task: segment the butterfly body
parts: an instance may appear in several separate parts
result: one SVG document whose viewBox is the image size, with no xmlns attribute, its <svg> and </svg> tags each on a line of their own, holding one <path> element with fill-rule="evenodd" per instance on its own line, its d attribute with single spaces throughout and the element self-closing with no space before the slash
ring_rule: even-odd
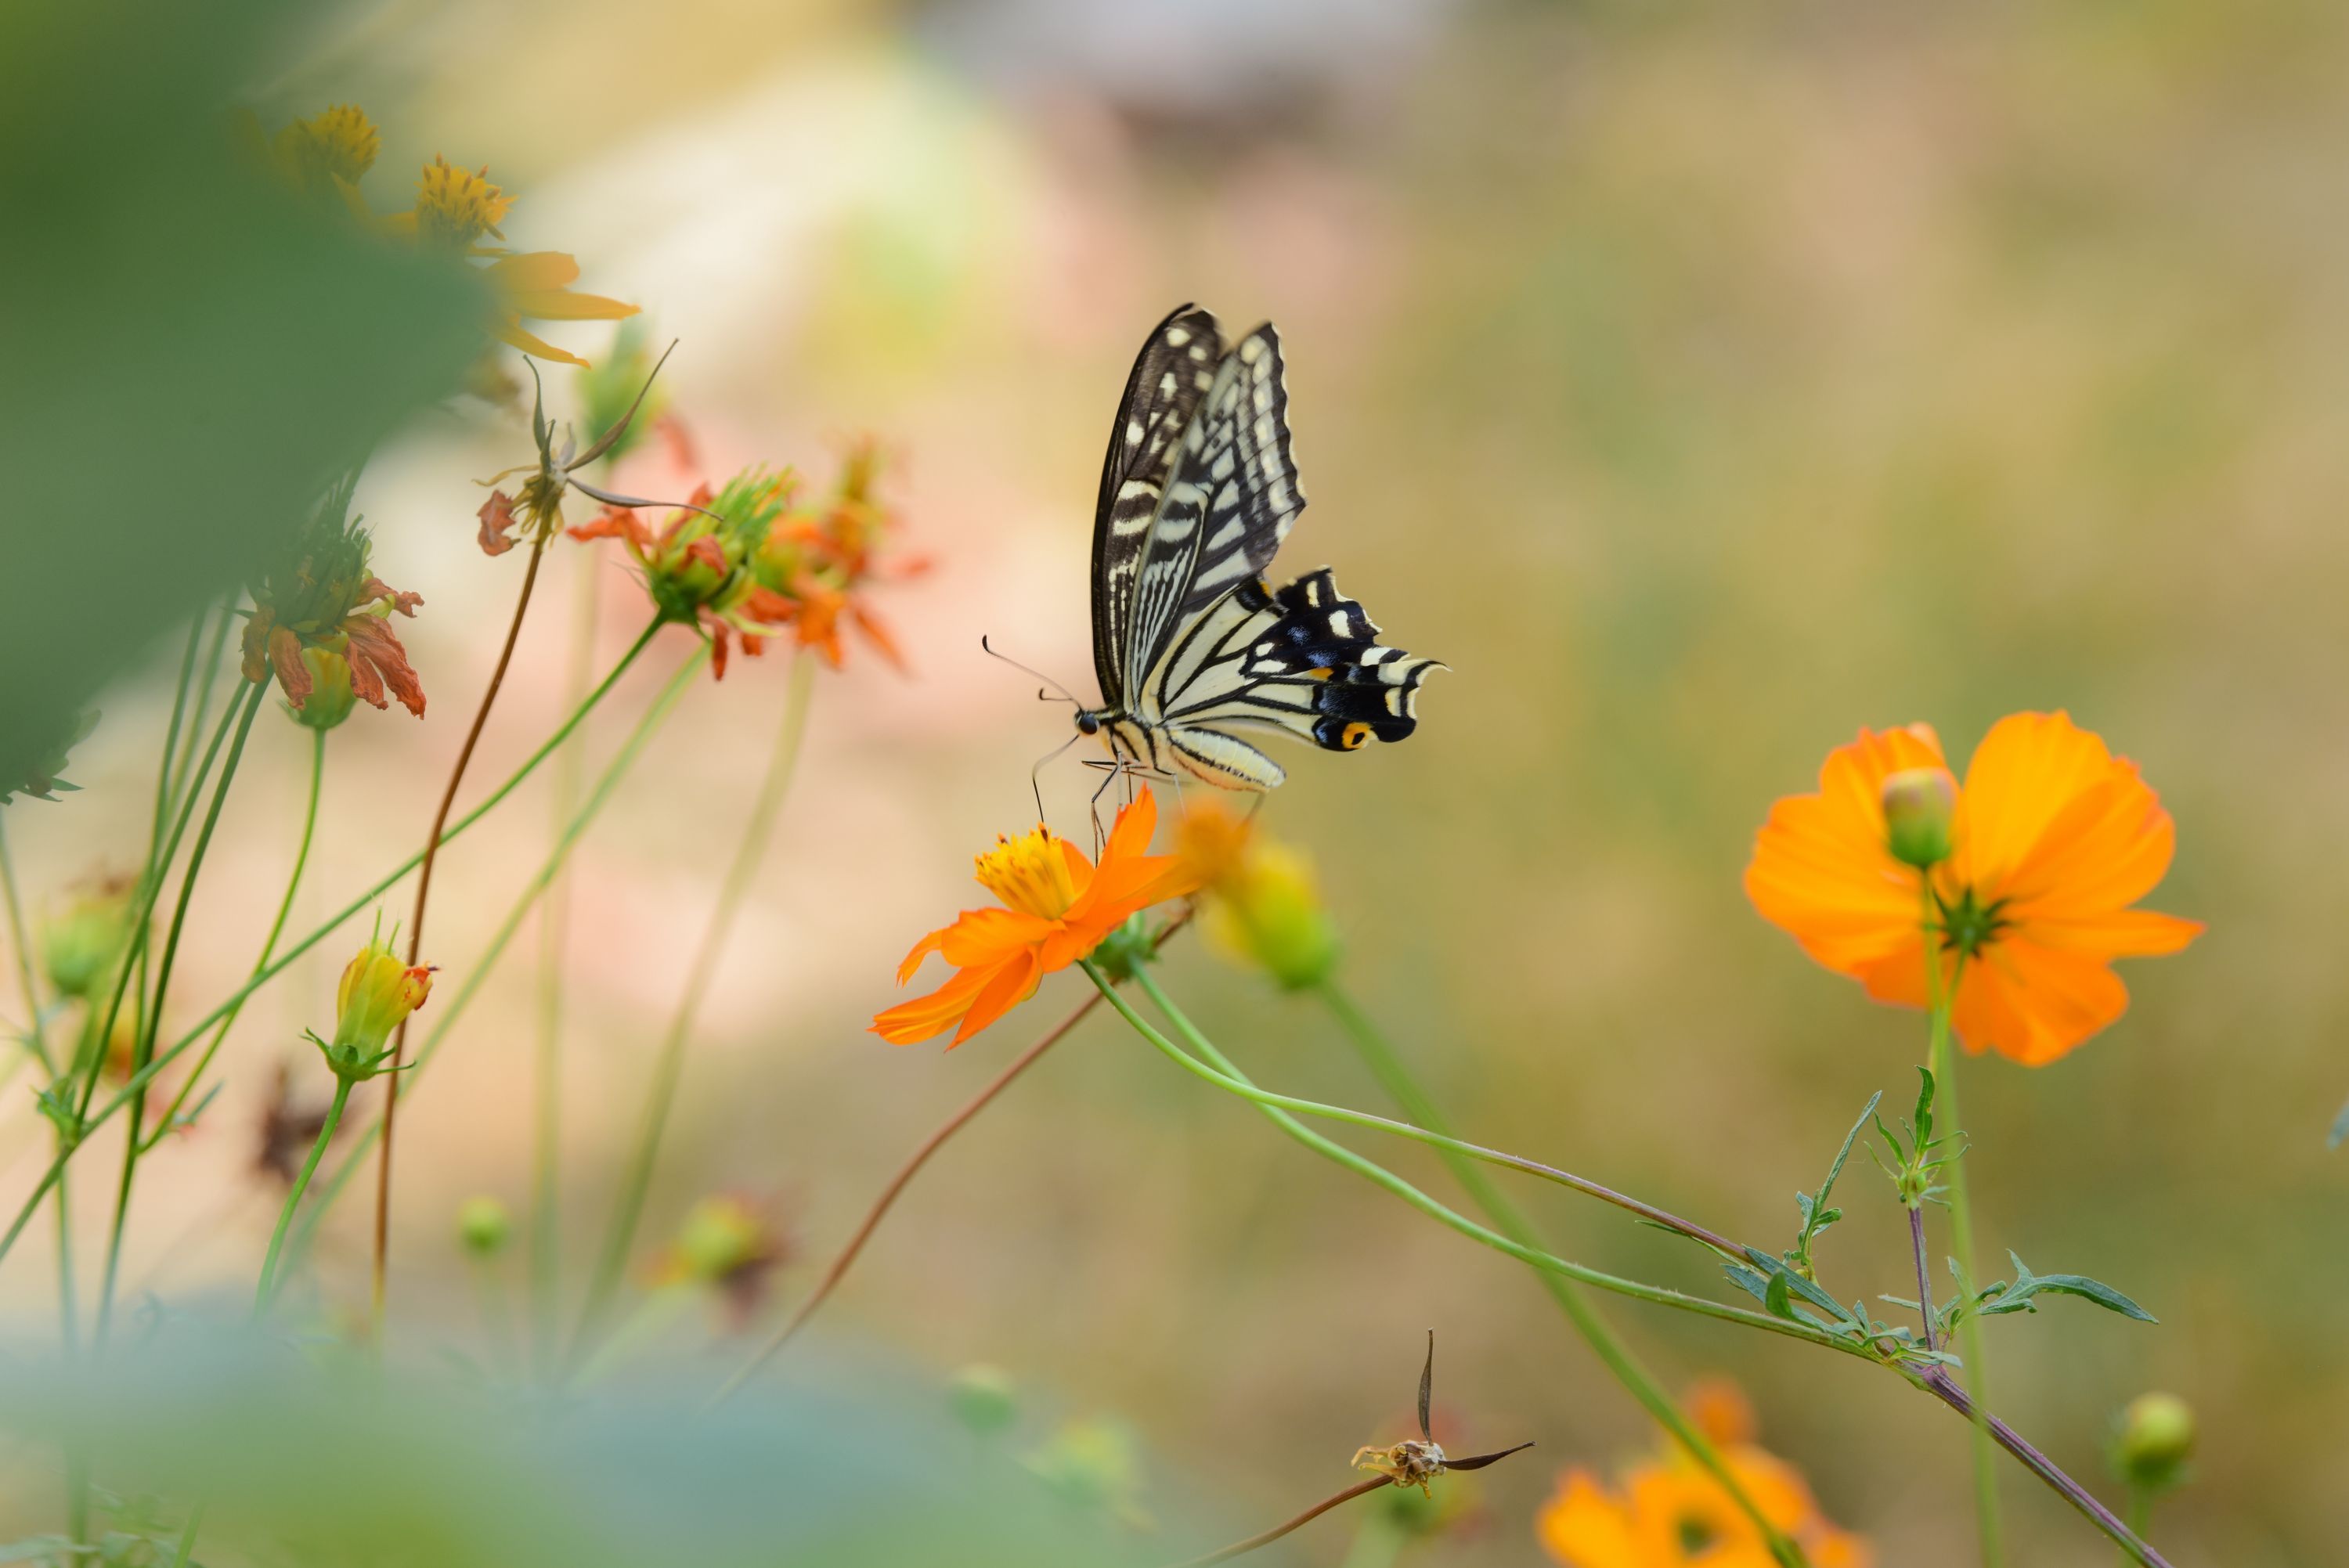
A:
<svg viewBox="0 0 2349 1568">
<path fill-rule="evenodd" d="M 1305 504 L 1289 449 L 1284 368 L 1277 333 L 1265 324 L 1227 347 L 1211 314 L 1185 305 L 1155 327 L 1133 367 L 1105 458 L 1093 543 L 1092 640 L 1103 705 L 1076 714 L 1078 731 L 1102 738 L 1118 767 L 1164 775 L 1180 769 L 1220 788 L 1264 791 L 1280 784 L 1286 771 L 1242 734 L 1272 731 L 1335 750 L 1354 750 L 1371 739 L 1401 740 L 1414 729 L 1416 690 L 1434 662 L 1384 645 L 1362 605 L 1345 597 L 1325 567 L 1275 590 L 1263 575 Z"/>
</svg>

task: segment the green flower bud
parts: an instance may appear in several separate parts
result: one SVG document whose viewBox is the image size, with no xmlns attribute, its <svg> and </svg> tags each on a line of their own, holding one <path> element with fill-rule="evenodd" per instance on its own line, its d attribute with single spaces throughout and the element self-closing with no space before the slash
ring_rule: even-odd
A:
<svg viewBox="0 0 2349 1568">
<path fill-rule="evenodd" d="M 2129 1485 L 2148 1491 L 2165 1491 L 2180 1483 L 2197 1436 L 2193 1412 L 2182 1398 L 2167 1393 L 2150 1391 L 2131 1401 L 2120 1417 L 2113 1445 L 2113 1462 L 2117 1472 Z"/>
<path fill-rule="evenodd" d="M 1919 869 L 1929 869 L 1947 859 L 1951 851 L 1951 823 L 1957 801 L 1956 786 L 1947 769 L 1923 767 L 1897 772 L 1885 779 L 1881 794 L 1889 849 L 1896 859 Z"/>
<path fill-rule="evenodd" d="M 970 1430 L 984 1437 L 1010 1427 L 1017 1415 L 1015 1387 L 1009 1375 L 992 1365 L 978 1364 L 966 1367 L 955 1376 L 949 1398 L 956 1417 Z"/>
<path fill-rule="evenodd" d="M 126 884 L 78 897 L 64 913 L 47 922 L 43 932 L 42 950 L 48 983 L 60 997 L 87 998 L 109 981 L 130 935 L 130 888 Z"/>
<path fill-rule="evenodd" d="M 462 1201 L 457 1211 L 458 1237 L 462 1246 L 476 1256 L 486 1258 L 500 1253 L 509 1241 L 512 1229 L 511 1215 L 505 1205 L 494 1197 L 481 1195 Z"/>
<path fill-rule="evenodd" d="M 1298 852 L 1277 843 L 1260 841 L 1251 845 L 1234 871 L 1212 884 L 1205 922 L 1209 940 L 1229 955 L 1261 966 L 1285 987 L 1302 990 L 1328 977 L 1341 951 L 1337 932 L 1320 900 L 1309 864 Z"/>
<path fill-rule="evenodd" d="M 357 702 L 348 663 L 342 653 L 322 645 L 303 646 L 300 655 L 312 678 L 312 688 L 300 706 L 289 709 L 297 722 L 318 732 L 331 731 L 348 717 Z"/>
</svg>

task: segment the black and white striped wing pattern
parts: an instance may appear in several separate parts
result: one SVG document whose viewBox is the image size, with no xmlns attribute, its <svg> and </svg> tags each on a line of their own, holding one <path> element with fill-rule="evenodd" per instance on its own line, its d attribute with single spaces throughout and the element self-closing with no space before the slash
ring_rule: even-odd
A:
<svg viewBox="0 0 2349 1568">
<path fill-rule="evenodd" d="M 1196 776 L 1226 788 L 1267 789 L 1281 783 L 1286 770 L 1241 735 L 1252 730 L 1276 732 L 1332 750 L 1355 750 L 1371 739 L 1401 741 L 1416 727 L 1416 695 L 1428 671 L 1444 665 L 1378 643 L 1379 630 L 1358 602 L 1347 599 L 1326 567 L 1273 592 L 1253 578 L 1229 592 L 1185 628 L 1148 678 L 1135 718 L 1162 736 L 1176 760 Z"/>
<path fill-rule="evenodd" d="M 1136 602 L 1122 679 L 1128 695 L 1141 692 L 1144 676 L 1158 664 L 1181 629 L 1270 564 L 1305 503 L 1291 454 L 1282 356 L 1277 334 L 1268 323 L 1249 333 L 1220 357 L 1205 396 L 1181 436 L 1177 462 L 1160 500 L 1141 562 Z"/>
<path fill-rule="evenodd" d="M 1155 326 L 1136 358 L 1119 406 L 1104 459 L 1093 537 L 1092 612 L 1096 672 L 1105 705 L 1120 707 L 1133 689 L 1131 649 L 1145 563 L 1152 554 L 1161 507 L 1179 457 L 1182 442 L 1208 391 L 1223 352 L 1220 330 L 1212 314 L 1185 304 Z"/>
</svg>

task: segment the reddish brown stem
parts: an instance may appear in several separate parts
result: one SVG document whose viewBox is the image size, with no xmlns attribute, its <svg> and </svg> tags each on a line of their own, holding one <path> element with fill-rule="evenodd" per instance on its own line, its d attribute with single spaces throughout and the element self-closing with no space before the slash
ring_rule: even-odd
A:
<svg viewBox="0 0 2349 1568">
<path fill-rule="evenodd" d="M 439 847 L 458 791 L 506 675 L 531 599 L 546 542 L 543 535 L 533 538 L 512 617 L 501 652 L 437 807 L 420 865 L 416 897 L 411 914 L 407 963 L 412 966 L 419 961 L 425 915 Z M 374 1219 L 371 1320 L 377 1337 L 380 1337 L 386 1299 L 389 1207 L 394 1125 L 408 1026 L 404 1017 L 395 1035 L 391 1070 L 385 1074 L 385 1094 L 378 1153 L 378 1181 Z"/>
<path fill-rule="evenodd" d="M 1180 1564 L 1176 1568 L 1204 1568 L 1236 1558 L 1275 1542 L 1328 1511 L 1352 1500 L 1392 1484 L 1392 1478 L 1381 1474 L 1338 1492 L 1276 1527 Z"/>
<path fill-rule="evenodd" d="M 1095 989 L 924 1140 L 896 1171 L 810 1295 L 746 1364 L 723 1384 L 709 1402 L 713 1407 L 736 1393 L 768 1359 L 783 1348 L 832 1295 L 905 1187 L 937 1150 L 1038 1059 L 1079 1025 L 1103 998 Z M 1153 940 L 1154 952 L 1191 917 L 1187 907 L 1158 932 Z"/>
</svg>

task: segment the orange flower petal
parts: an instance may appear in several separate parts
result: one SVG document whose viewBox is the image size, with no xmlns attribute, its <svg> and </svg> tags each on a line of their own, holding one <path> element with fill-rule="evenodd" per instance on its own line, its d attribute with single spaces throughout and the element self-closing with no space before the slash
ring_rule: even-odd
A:
<svg viewBox="0 0 2349 1568">
<path fill-rule="evenodd" d="M 2049 947 L 2113 957 L 2163 955 L 2181 951 L 2205 930 L 2204 923 L 2149 911 L 2130 909 L 2093 915 L 2030 918 L 2024 929 L 2030 940 Z"/>
<path fill-rule="evenodd" d="M 1986 1047 L 2025 1066 L 2042 1066 L 2057 1059 L 2122 1016 L 2127 1006 L 2127 989 L 2102 957 L 2065 951 L 2008 936 L 1987 945 L 1965 966 L 1955 1005 L 1954 1021 L 1962 1042 L 1976 1054 Z"/>
<path fill-rule="evenodd" d="M 1776 801 L 1758 836 L 1744 882 L 1749 898 L 1763 915 L 1797 938 L 1818 963 L 1849 975 L 1913 937 L 1920 918 L 1921 884 L 1917 872 L 1894 859 L 1887 849 L 1881 795 L 1884 779 L 1905 769 L 1944 766 L 1937 738 L 1928 727 L 1914 725 L 1879 733 L 1863 729 L 1857 739 L 1833 751 L 1821 769 L 1819 792 Z"/>
<path fill-rule="evenodd" d="M 1537 1531 L 1542 1544 L 1554 1560 L 1568 1568 L 1655 1568 L 1659 1561 L 1643 1547 L 1628 1510 L 1610 1496 L 1589 1472 L 1575 1469 L 1564 1476 L 1559 1491 L 1546 1503 L 1537 1517 Z"/>
<path fill-rule="evenodd" d="M 976 999 L 996 975 L 992 969 L 978 968 L 961 971 L 936 991 L 889 1008 L 875 1016 L 868 1029 L 894 1044 L 909 1045 L 923 1042 L 952 1026 L 968 1014 Z"/>
<path fill-rule="evenodd" d="M 507 255 L 483 270 L 492 284 L 508 293 L 561 290 L 576 281 L 582 273 L 574 257 L 564 253 L 543 252 Z"/>
<path fill-rule="evenodd" d="M 640 306 L 607 297 L 566 290 L 522 292 L 508 294 L 506 304 L 517 315 L 527 319 L 559 320 L 621 319 L 640 314 Z"/>
<path fill-rule="evenodd" d="M 1998 885 L 2027 858 L 2044 833 L 2077 796 L 2104 780 L 2115 761 L 2101 738 L 2075 725 L 2066 712 L 2051 714 L 2025 712 L 2008 716 L 1996 723 L 1973 754 L 1965 780 L 1958 818 L 1956 872 L 1963 881 L 1982 889 Z"/>
<path fill-rule="evenodd" d="M 1033 995 L 1040 983 L 1042 972 L 1034 951 L 1024 949 L 1000 966 L 975 998 L 949 1048 L 965 1042 Z"/>
<path fill-rule="evenodd" d="M 584 368 L 589 367 L 589 362 L 579 356 L 548 343 L 509 321 L 493 327 L 493 335 L 527 355 L 554 362 L 566 364 Z"/>
</svg>

